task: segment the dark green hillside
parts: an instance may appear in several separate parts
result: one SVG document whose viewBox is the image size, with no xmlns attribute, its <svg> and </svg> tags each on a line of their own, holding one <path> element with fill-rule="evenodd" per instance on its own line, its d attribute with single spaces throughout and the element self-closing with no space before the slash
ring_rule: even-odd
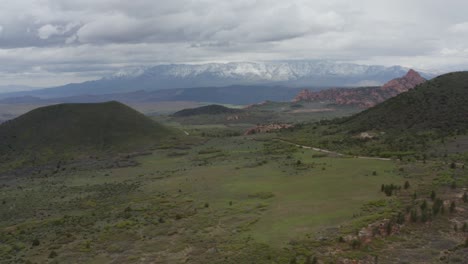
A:
<svg viewBox="0 0 468 264">
<path fill-rule="evenodd" d="M 282 137 L 300 143 L 354 155 L 369 155 L 387 157 L 415 156 L 419 158 L 434 154 L 433 148 L 451 136 L 462 135 L 466 134 L 468 130 L 468 72 L 456 72 L 443 75 L 422 84 L 407 92 L 403 93 L 376 106 L 350 117 L 326 121 L 316 124 L 309 124 L 290 132 L 283 132 Z M 435 153 L 440 156 L 444 153 Z"/>
<path fill-rule="evenodd" d="M 224 106 L 218 105 L 207 105 L 209 106 L 204 106 L 196 108 L 190 109 L 184 109 L 173 114 L 174 117 L 185 117 L 199 115 L 208 115 L 227 114 L 231 114 L 243 112 L 242 110 L 238 109 L 229 108 Z"/>
<path fill-rule="evenodd" d="M 441 132 L 460 132 L 464 133 L 468 128 L 468 72 L 456 72 L 440 76 L 396 97 L 390 99 L 376 106 L 347 119 L 343 124 L 355 131 L 380 130 L 409 130 L 413 131 L 434 130 Z"/>
<path fill-rule="evenodd" d="M 68 151 L 78 152 L 91 150 L 96 151 L 119 150 L 130 150 L 146 144 L 156 142 L 169 135 L 170 131 L 166 128 L 133 109 L 118 102 L 113 101 L 104 103 L 90 104 L 61 104 L 39 108 L 29 112 L 15 119 L 0 125 L 0 155 L 26 155 L 31 152 L 37 155 L 46 155 L 57 153 L 64 153 Z"/>
</svg>

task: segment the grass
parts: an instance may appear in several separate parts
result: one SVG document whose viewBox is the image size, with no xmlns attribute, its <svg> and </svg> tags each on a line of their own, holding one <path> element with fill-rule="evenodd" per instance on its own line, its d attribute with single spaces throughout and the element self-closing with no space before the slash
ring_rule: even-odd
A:
<svg viewBox="0 0 468 264">
<path fill-rule="evenodd" d="M 204 145 L 195 145 L 183 156 L 167 156 L 173 150 L 157 150 L 152 155 L 137 157 L 140 166 L 99 170 L 67 171 L 47 176 L 29 176 L 11 181 L 2 191 L 6 204 L 0 211 L 0 232 L 13 229 L 16 235 L 3 238 L 3 243 L 10 245 L 17 243 L 28 244 L 36 237 L 41 241 L 41 245 L 20 250 L 26 259 L 42 262 L 46 260 L 52 247 L 57 254 L 57 260 L 66 262 L 77 257 L 90 262 L 113 257 L 132 262 L 128 257 L 148 254 L 154 258 L 178 261 L 193 253 L 185 252 L 190 246 L 196 250 L 209 251 L 212 239 L 227 251 L 222 254 L 233 257 L 236 246 L 243 253 L 246 249 L 244 243 L 246 239 L 272 249 L 281 249 L 294 239 L 304 239 L 305 235 L 324 228 L 348 222 L 364 203 L 385 197 L 379 192 L 380 184 L 386 182 L 398 182 L 400 178 L 394 172 L 394 165 L 390 162 L 353 159 L 314 158 L 314 151 L 301 151 L 283 143 L 273 142 L 279 148 L 284 147 L 285 151 L 270 155 L 264 153 L 265 142 L 248 140 L 241 137 L 208 140 Z M 3 254 L 17 260 L 19 255 L 5 248 Z M 207 149 L 217 153 L 198 154 Z M 302 166 L 297 166 L 293 161 L 302 160 Z M 206 157 L 205 164 L 200 166 L 200 159 Z M 372 176 L 372 171 L 378 171 L 378 176 Z M 254 160 L 258 163 L 255 167 L 250 166 Z M 193 245 L 192 239 L 198 240 L 197 245 Z M 194 254 L 199 259 L 207 256 Z"/>
<path fill-rule="evenodd" d="M 280 245 L 288 242 L 292 239 L 303 238 L 307 235 L 322 228 L 334 227 L 352 218 L 353 214 L 359 213 L 363 203 L 376 199 L 383 198 L 378 189 L 382 182 L 397 182 L 401 180 L 394 173 L 394 166 L 391 162 L 350 159 L 338 159 L 322 158 L 319 162 L 321 166 L 293 175 L 283 173 L 273 164 L 250 170 L 240 172 L 229 182 L 225 186 L 228 192 L 237 196 L 258 192 L 269 192 L 273 193 L 268 209 L 262 217 L 251 229 L 252 236 L 262 242 Z M 318 162 L 311 158 L 301 157 L 304 164 Z M 383 172 L 377 176 L 370 176 L 373 170 Z"/>
<path fill-rule="evenodd" d="M 2 140 L 0 144 L 0 157 L 11 164 L 15 161 L 19 163 L 16 167 L 27 167 L 28 160 L 31 166 L 43 165 L 48 162 L 61 162 L 88 155 L 103 155 L 122 152 L 141 151 L 158 144 L 171 136 L 175 137 L 182 134 L 178 131 L 172 130 L 156 122 L 127 106 L 117 102 L 106 102 L 108 103 L 85 104 L 62 104 L 44 107 L 36 109 L 15 119 L 0 125 L 0 136 Z"/>
<path fill-rule="evenodd" d="M 253 136 L 234 136 L 249 123 L 227 124 L 210 119 L 195 125 L 161 117 L 153 117 L 179 130 L 188 131 L 190 135 L 181 137 L 178 142 L 168 142 L 153 150 L 151 154 L 132 158 L 135 162 L 126 167 L 106 166 L 88 166 L 94 162 L 83 164 L 63 164 L 61 169 L 52 168 L 29 172 L 25 171 L 14 177 L 0 177 L 0 259 L 7 263 L 81 262 L 86 263 L 138 263 L 145 262 L 168 263 L 288 263 L 304 263 L 308 257 L 317 256 L 323 263 L 335 263 L 342 258 L 360 259 L 377 255 L 390 264 L 396 260 L 429 262 L 437 258 L 429 253 L 453 248 L 464 239 L 464 233 L 454 233 L 450 219 L 465 219 L 468 206 L 457 201 L 460 212 L 435 217 L 431 224 L 405 222 L 406 229 L 396 236 L 378 238 L 360 248 L 352 249 L 350 240 L 338 242 L 338 237 L 352 236 L 367 225 L 404 211 L 408 205 L 416 209 L 432 190 L 437 189 L 437 197 L 452 199 L 462 194 L 461 186 L 466 186 L 466 171 L 460 166 L 451 169 L 450 162 L 456 157 L 448 156 L 446 162 L 430 160 L 427 164 L 410 160 L 388 161 L 329 156 L 309 149 L 304 149 L 276 140 L 277 134 L 260 134 Z M 284 133 L 292 143 L 309 138 L 309 142 L 319 141 L 327 129 L 320 127 L 311 132 L 300 130 L 302 134 Z M 397 196 L 387 197 L 380 190 L 382 184 L 403 185 L 408 179 L 411 184 L 410 189 L 401 191 Z M 432 243 L 426 248 L 421 246 L 434 235 L 442 244 Z M 399 250 L 419 249 L 401 259 Z M 459 259 L 464 256 L 461 249 L 454 253 Z M 459 187 L 451 189 L 453 179 Z M 329 144 L 340 144 L 340 138 Z"/>
</svg>

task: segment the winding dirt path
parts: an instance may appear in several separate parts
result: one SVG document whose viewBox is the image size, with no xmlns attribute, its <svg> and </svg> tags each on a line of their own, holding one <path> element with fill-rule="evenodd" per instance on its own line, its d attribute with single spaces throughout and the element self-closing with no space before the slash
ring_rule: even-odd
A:
<svg viewBox="0 0 468 264">
<path fill-rule="evenodd" d="M 312 149 L 312 150 L 320 152 L 334 155 L 342 157 L 347 156 L 348 156 L 361 159 L 376 160 L 388 161 L 392 161 L 392 159 L 388 158 L 377 157 L 359 156 L 353 156 L 347 155 L 337 152 L 319 148 L 314 147 L 310 146 L 302 145 L 289 141 L 288 141 L 281 139 L 276 138 L 275 140 L 280 141 L 284 143 L 290 144 L 295 146 L 300 147 L 304 149 Z"/>
</svg>

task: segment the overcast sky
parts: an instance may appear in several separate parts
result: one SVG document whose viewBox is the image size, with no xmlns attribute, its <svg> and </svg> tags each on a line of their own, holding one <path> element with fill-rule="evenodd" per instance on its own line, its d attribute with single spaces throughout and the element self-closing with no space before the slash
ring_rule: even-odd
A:
<svg viewBox="0 0 468 264">
<path fill-rule="evenodd" d="M 298 59 L 323 59 L 383 65 L 398 65 L 440 71 L 468 69 L 468 1 L 462 0 L 267 0 L 54 0 L 0 0 L 0 85 L 11 84 L 25 84 L 39 86 L 49 86 L 98 78 L 122 67 L 168 63 L 188 63 Z"/>
</svg>

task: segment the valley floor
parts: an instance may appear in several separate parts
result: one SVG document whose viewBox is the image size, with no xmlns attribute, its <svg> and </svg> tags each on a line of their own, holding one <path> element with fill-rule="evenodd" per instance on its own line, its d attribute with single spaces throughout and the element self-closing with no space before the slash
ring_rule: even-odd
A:
<svg viewBox="0 0 468 264">
<path fill-rule="evenodd" d="M 371 237 L 369 243 L 357 245 L 357 233 L 370 224 L 394 217 L 409 204 L 419 202 L 411 198 L 415 191 L 424 195 L 433 188 L 434 181 L 443 179 L 445 171 L 434 164 L 407 164 L 395 161 L 330 156 L 312 149 L 306 149 L 272 139 L 273 135 L 259 135 L 254 137 L 207 138 L 203 143 L 183 144 L 156 150 L 150 155 L 137 157 L 138 166 L 91 170 L 78 167 L 65 167 L 55 171 L 42 171 L 34 174 L 0 178 L 0 259 L 6 263 L 289 263 L 312 263 L 316 257 L 319 261 L 348 263 L 346 259 L 379 259 L 381 263 L 424 263 L 439 261 L 443 250 L 454 250 L 447 256 L 463 260 L 467 252 L 453 249 L 465 241 L 463 233 L 453 231 L 453 224 L 447 225 L 447 221 L 458 221 L 461 229 L 466 208 L 461 206 L 449 219 L 437 218 L 430 224 L 409 224 L 396 235 Z M 407 181 L 411 182 L 411 188 L 401 190 L 398 195 L 386 196 L 381 190 L 381 184 L 403 185 Z M 430 171 L 441 171 L 439 174 L 427 175 Z M 436 240 L 433 244 L 425 245 L 431 238 Z"/>
</svg>

